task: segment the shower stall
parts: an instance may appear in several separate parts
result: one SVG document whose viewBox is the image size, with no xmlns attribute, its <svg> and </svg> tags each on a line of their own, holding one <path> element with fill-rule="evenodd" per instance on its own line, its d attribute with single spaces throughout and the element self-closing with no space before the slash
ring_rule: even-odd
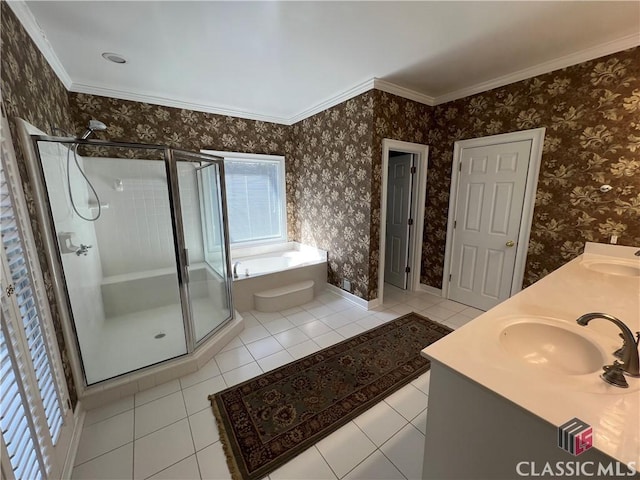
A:
<svg viewBox="0 0 640 480">
<path fill-rule="evenodd" d="M 45 230 L 55 251 L 50 253 L 58 292 L 63 292 L 79 353 L 86 387 L 191 353 L 233 319 L 223 162 L 220 158 L 164 146 L 91 140 L 89 130 L 82 139 L 30 135 L 32 158 L 30 169 L 35 187 L 40 218 L 45 220 Z"/>
</svg>

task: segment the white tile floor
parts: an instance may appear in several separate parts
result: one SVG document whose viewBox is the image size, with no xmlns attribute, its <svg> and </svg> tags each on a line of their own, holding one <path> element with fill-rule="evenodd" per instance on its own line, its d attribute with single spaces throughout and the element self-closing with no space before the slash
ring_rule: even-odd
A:
<svg viewBox="0 0 640 480">
<path fill-rule="evenodd" d="M 330 292 L 325 292 L 309 304 L 277 313 L 245 312 L 246 329 L 212 360 L 197 372 L 88 412 L 72 477 L 76 479 L 226 479 L 230 477 L 207 396 L 414 310 L 455 329 L 479 315 L 481 311 L 425 293 L 408 293 L 387 284 L 384 304 L 373 311 L 367 311 Z M 421 475 L 429 382 L 429 372 L 396 392 L 269 475 L 270 480 L 343 479 L 419 479 Z"/>
</svg>

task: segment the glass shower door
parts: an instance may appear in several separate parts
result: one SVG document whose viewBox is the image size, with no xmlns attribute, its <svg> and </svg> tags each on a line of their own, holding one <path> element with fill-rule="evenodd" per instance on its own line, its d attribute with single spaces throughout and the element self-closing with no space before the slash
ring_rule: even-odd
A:
<svg viewBox="0 0 640 480">
<path fill-rule="evenodd" d="M 37 144 L 56 236 L 59 254 L 86 379 L 89 385 L 186 354 L 188 350 L 184 328 L 175 251 L 167 173 L 162 149 L 128 149 L 112 147 L 108 150 L 95 149 L 83 156 L 71 145 L 42 141 Z"/>
<path fill-rule="evenodd" d="M 187 277 L 194 338 L 196 345 L 232 318 L 230 276 L 228 270 L 228 246 L 226 242 L 223 194 L 222 161 L 212 157 L 184 152 L 174 152 L 177 167 L 180 196 L 180 201 L 187 260 Z"/>
<path fill-rule="evenodd" d="M 31 136 L 26 144 L 28 166 L 38 198 L 36 209 L 45 227 L 45 247 L 55 277 L 54 290 L 65 321 L 73 329 L 86 385 L 91 385 L 191 353 L 233 318 L 229 264 L 228 233 L 224 194 L 224 163 L 217 157 L 155 145 L 52 137 L 48 137 L 33 127 L 25 127 Z"/>
</svg>

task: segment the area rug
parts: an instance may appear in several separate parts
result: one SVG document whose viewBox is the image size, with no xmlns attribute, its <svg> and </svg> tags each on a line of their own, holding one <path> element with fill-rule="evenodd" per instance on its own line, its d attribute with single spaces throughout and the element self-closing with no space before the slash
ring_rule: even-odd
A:
<svg viewBox="0 0 640 480">
<path fill-rule="evenodd" d="M 373 329 L 215 394 L 209 396 L 232 478 L 247 480 L 261 479 L 318 441 L 428 370 L 431 363 L 420 355 L 420 351 L 453 330 L 413 312 Z"/>
</svg>

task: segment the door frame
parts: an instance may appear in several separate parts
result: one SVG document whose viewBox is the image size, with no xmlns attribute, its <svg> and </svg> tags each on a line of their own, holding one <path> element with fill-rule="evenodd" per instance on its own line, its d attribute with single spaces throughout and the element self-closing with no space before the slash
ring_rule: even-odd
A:
<svg viewBox="0 0 640 480">
<path fill-rule="evenodd" d="M 449 298 L 449 277 L 451 273 L 454 232 L 453 227 L 458 199 L 459 167 L 463 149 L 522 141 L 531 140 L 532 142 L 524 194 L 524 200 L 516 249 L 516 256 L 511 287 L 511 295 L 519 292 L 522 288 L 532 221 L 545 133 L 546 128 L 540 128 L 457 141 L 454 144 L 448 214 L 444 265 L 442 281 L 442 294 L 443 298 Z"/>
<path fill-rule="evenodd" d="M 378 268 L 378 295 L 376 304 L 382 304 L 384 291 L 384 273 L 386 238 L 387 197 L 388 179 L 389 154 L 391 150 L 415 155 L 415 161 L 417 181 L 414 182 L 412 192 L 415 191 L 415 203 L 411 211 L 414 219 L 413 230 L 409 240 L 409 259 L 411 271 L 408 278 L 407 291 L 420 291 L 420 277 L 424 222 L 429 147 L 426 145 L 384 138 L 382 144 L 382 173 L 380 216 L 380 230 Z"/>
</svg>

